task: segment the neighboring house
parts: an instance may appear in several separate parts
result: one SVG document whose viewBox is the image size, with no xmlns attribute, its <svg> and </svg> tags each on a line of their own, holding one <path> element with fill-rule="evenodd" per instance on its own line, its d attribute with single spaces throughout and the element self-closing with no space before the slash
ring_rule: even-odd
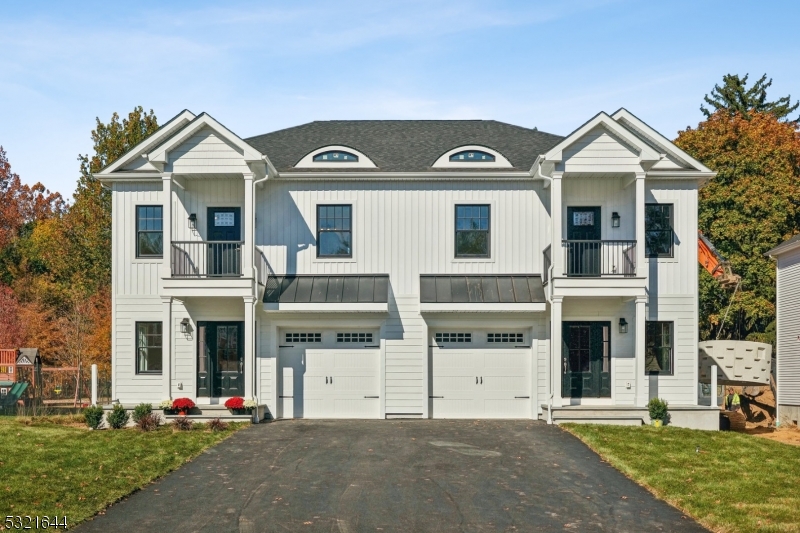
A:
<svg viewBox="0 0 800 533">
<path fill-rule="evenodd" d="M 715 174 L 623 108 L 611 116 L 601 112 L 565 138 L 496 121 L 339 121 L 315 122 L 243 140 L 207 114 L 180 113 L 97 176 L 113 191 L 113 397 L 126 405 L 187 396 L 203 407 L 236 395 L 256 399 L 274 417 L 355 418 L 534 418 L 639 423 L 647 419 L 645 404 L 655 395 L 669 401 L 674 424 L 717 429 L 717 411 L 697 405 L 697 190 Z"/>
<path fill-rule="evenodd" d="M 800 419 L 800 234 L 769 251 L 768 255 L 777 260 L 777 272 L 776 277 L 777 293 L 777 322 L 776 371 L 777 409 L 776 418 L 780 423 L 792 423 L 797 424 Z"/>
</svg>

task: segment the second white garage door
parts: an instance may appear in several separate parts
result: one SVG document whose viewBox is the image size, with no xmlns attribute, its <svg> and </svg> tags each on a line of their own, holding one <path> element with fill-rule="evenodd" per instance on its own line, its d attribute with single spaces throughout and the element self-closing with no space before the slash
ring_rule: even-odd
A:
<svg viewBox="0 0 800 533">
<path fill-rule="evenodd" d="M 279 401 L 282 418 L 378 418 L 380 414 L 379 350 L 363 348 L 343 349 L 318 349 L 293 347 L 279 349 L 279 370 L 281 381 L 279 385 Z"/>
<path fill-rule="evenodd" d="M 431 355 L 432 387 L 432 417 L 437 418 L 531 418 L 531 349 L 497 348 L 469 349 L 433 347 Z"/>
</svg>

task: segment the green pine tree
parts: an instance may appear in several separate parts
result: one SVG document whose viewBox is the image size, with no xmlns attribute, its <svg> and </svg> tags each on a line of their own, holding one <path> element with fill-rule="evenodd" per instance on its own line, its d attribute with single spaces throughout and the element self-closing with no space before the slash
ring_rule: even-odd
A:
<svg viewBox="0 0 800 533">
<path fill-rule="evenodd" d="M 737 75 L 728 74 L 723 76 L 723 86 L 715 85 L 710 98 L 707 93 L 703 99 L 712 108 L 710 109 L 701 104 L 700 109 L 707 118 L 723 108 L 732 115 L 738 113 L 749 120 L 751 112 L 771 113 L 779 120 L 786 121 L 789 114 L 793 113 L 800 106 L 800 102 L 791 103 L 791 94 L 771 102 L 767 102 L 767 90 L 772 84 L 772 79 L 767 80 L 766 73 L 748 90 L 747 86 L 748 74 L 741 78 Z M 799 116 L 795 121 L 800 120 Z"/>
</svg>

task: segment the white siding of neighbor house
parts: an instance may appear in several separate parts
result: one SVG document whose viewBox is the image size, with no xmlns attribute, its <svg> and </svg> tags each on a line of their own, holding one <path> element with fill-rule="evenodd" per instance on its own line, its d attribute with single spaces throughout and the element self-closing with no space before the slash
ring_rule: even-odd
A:
<svg viewBox="0 0 800 533">
<path fill-rule="evenodd" d="M 777 351 L 776 355 L 777 373 L 777 387 L 778 405 L 800 406 L 800 250 L 795 250 L 779 255 L 777 265 Z"/>
</svg>

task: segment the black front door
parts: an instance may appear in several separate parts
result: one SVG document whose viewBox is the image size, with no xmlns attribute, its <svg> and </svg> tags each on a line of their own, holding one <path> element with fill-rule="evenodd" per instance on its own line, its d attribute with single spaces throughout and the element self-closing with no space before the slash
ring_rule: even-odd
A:
<svg viewBox="0 0 800 533">
<path fill-rule="evenodd" d="M 573 276 L 599 276 L 601 272 L 601 217 L 601 207 L 567 207 L 567 237 L 568 241 L 567 250 L 567 274 Z"/>
<path fill-rule="evenodd" d="M 229 244 L 228 241 L 241 241 L 241 231 L 240 208 L 236 207 L 208 207 L 208 222 L 207 233 L 209 242 L 208 259 L 208 276 L 238 276 L 242 274 L 241 265 L 241 246 L 238 242 Z"/>
<path fill-rule="evenodd" d="M 598 398 L 611 396 L 610 377 L 610 322 L 564 322 L 562 332 L 563 336 L 562 359 L 562 396 L 574 398 Z"/>
<path fill-rule="evenodd" d="M 219 397 L 242 396 L 244 392 L 244 367 L 243 322 L 198 322 L 198 396 L 211 397 Z"/>
</svg>

